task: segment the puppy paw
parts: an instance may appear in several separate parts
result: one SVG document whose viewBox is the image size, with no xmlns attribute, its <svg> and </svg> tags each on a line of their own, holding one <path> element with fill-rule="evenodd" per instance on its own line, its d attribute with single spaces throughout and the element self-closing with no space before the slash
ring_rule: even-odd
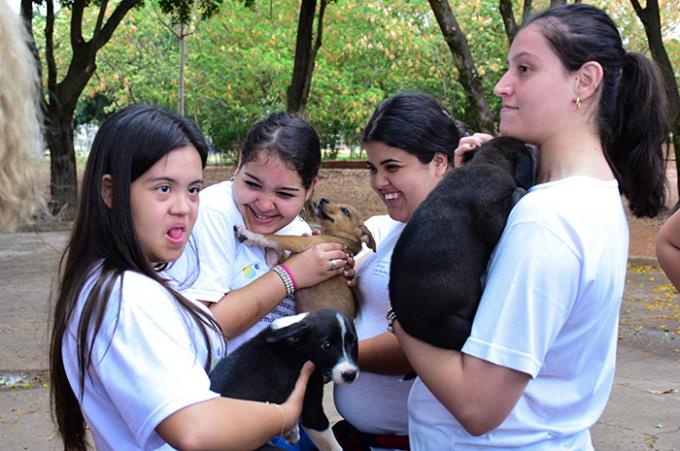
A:
<svg viewBox="0 0 680 451">
<path fill-rule="evenodd" d="M 300 439 L 300 435 L 299 426 L 297 423 L 293 428 L 286 433 L 285 433 L 283 437 L 285 441 L 289 444 L 294 444 L 298 443 Z"/>
<path fill-rule="evenodd" d="M 239 242 L 243 243 L 249 246 L 255 246 L 256 244 L 253 239 L 253 233 L 248 230 L 244 227 L 240 225 L 234 225 L 234 232 Z"/>
</svg>

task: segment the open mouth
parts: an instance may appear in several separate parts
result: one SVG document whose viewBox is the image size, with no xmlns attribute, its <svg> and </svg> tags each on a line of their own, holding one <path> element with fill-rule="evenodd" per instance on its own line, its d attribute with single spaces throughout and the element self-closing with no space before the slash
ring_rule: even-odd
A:
<svg viewBox="0 0 680 451">
<path fill-rule="evenodd" d="M 319 202 L 317 203 L 313 203 L 314 211 L 315 214 L 318 219 L 323 220 L 327 220 L 333 222 L 333 218 L 329 216 L 326 212 L 324 208 L 324 203 Z"/>
<path fill-rule="evenodd" d="M 177 243 L 182 241 L 185 235 L 185 230 L 184 226 L 176 226 L 168 230 L 166 234 L 170 239 L 173 242 Z"/>
</svg>

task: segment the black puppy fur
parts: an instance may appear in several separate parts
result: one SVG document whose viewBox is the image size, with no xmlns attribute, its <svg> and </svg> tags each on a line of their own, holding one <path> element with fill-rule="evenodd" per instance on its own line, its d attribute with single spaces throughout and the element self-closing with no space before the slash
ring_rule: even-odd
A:
<svg viewBox="0 0 680 451">
<path fill-rule="evenodd" d="M 358 349 L 356 332 L 352 321 L 343 313 L 336 310 L 326 309 L 311 313 L 304 313 L 275 321 L 268 327 L 219 362 L 210 375 L 211 389 L 226 397 L 278 403 L 284 402 L 290 395 L 304 363 L 310 359 L 316 366 L 309 380 L 304 400 L 301 422 L 311 439 L 319 449 L 341 449 L 330 432 L 329 422 L 322 405 L 324 381 L 332 380 L 339 384 L 351 384 L 358 376 L 357 353 Z"/>
<path fill-rule="evenodd" d="M 417 209 L 403 231 L 394 249 L 391 261 L 389 289 L 391 303 L 396 317 L 403 329 L 411 335 L 438 347 L 460 350 L 469 335 L 472 322 L 482 294 L 482 278 L 492 251 L 497 243 L 513 206 L 534 182 L 534 160 L 531 149 L 515 139 L 502 137 L 491 140 L 479 148 L 469 162 L 446 175 Z"/>
</svg>

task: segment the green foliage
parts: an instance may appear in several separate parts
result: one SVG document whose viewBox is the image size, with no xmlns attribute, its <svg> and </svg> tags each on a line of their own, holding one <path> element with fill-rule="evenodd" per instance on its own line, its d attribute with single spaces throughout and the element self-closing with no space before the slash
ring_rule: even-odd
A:
<svg viewBox="0 0 680 451">
<path fill-rule="evenodd" d="M 424 91 L 438 97 L 455 117 L 468 122 L 466 101 L 451 56 L 427 1 L 375 0 L 343 0 L 329 4 L 324 21 L 323 44 L 317 57 L 310 95 L 305 114 L 321 134 L 327 157 L 337 156 L 341 145 L 355 145 L 366 122 L 379 102 L 390 95 L 406 90 Z M 292 77 L 299 0 L 258 1 L 228 0 L 223 2 L 210 18 L 199 23 L 195 33 L 187 38 L 186 91 L 186 114 L 197 122 L 211 139 L 216 148 L 224 151 L 227 159 L 234 158 L 241 141 L 253 122 L 274 111 L 285 109 L 287 89 Z M 129 14 L 114 35 L 112 42 L 100 51 L 97 71 L 81 100 L 79 121 L 84 120 L 89 107 L 107 113 L 131 103 L 146 102 L 176 109 L 178 101 L 178 43 L 170 31 L 160 24 L 160 13 L 148 3 Z M 451 5 L 468 41 L 492 109 L 499 105 L 491 90 L 504 71 L 508 43 L 498 10 L 498 0 L 452 0 Z M 642 28 L 632 12 L 614 0 L 603 1 L 622 28 L 628 47 L 633 50 L 645 49 L 646 41 Z M 68 61 L 68 12 L 61 10 L 57 18 L 57 62 Z M 677 62 L 680 51 L 677 37 L 668 41 L 667 48 L 673 61 Z M 672 14 L 671 21 L 678 18 L 678 12 L 666 6 L 663 14 Z M 521 1 L 515 4 L 516 19 L 521 19 Z M 534 2 L 537 8 L 547 7 L 547 0 Z M 86 19 L 94 24 L 96 15 Z M 102 103 L 102 96 L 111 103 Z"/>
</svg>

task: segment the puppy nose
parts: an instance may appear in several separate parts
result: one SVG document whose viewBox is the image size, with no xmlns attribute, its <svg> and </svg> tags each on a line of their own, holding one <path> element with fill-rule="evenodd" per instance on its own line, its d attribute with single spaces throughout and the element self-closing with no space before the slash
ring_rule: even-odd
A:
<svg viewBox="0 0 680 451">
<path fill-rule="evenodd" d="M 321 198 L 318 203 L 319 205 L 323 205 L 329 203 L 329 201 L 325 198 Z"/>
<path fill-rule="evenodd" d="M 350 370 L 346 370 L 341 373 L 342 380 L 347 383 L 351 383 L 352 382 L 356 379 L 357 375 L 357 371 L 356 369 L 352 369 Z"/>
</svg>

